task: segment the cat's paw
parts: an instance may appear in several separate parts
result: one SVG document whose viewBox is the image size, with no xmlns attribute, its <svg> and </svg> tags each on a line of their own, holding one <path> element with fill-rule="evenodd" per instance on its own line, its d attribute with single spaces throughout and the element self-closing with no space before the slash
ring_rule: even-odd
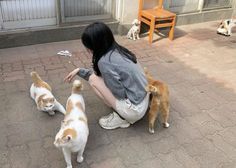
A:
<svg viewBox="0 0 236 168">
<path fill-rule="evenodd" d="M 153 128 L 149 128 L 149 133 L 154 134 L 155 132 Z"/>
<path fill-rule="evenodd" d="M 81 157 L 77 157 L 77 161 L 78 163 L 82 163 L 84 159 L 83 156 L 79 156 Z"/>
<path fill-rule="evenodd" d="M 48 111 L 48 114 L 52 116 L 56 114 L 55 113 L 54 111 Z"/>
<path fill-rule="evenodd" d="M 72 168 L 72 164 L 71 166 L 67 166 L 66 168 Z"/>
<path fill-rule="evenodd" d="M 166 128 L 170 127 L 169 126 L 169 123 L 163 123 L 163 127 Z"/>
</svg>

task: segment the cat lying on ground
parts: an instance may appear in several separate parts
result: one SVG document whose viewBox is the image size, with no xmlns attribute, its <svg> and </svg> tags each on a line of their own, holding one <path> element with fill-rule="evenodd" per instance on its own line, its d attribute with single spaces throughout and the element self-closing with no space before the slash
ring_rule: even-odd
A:
<svg viewBox="0 0 236 168">
<path fill-rule="evenodd" d="M 48 84 L 40 78 L 40 77 L 37 72 L 31 72 L 31 75 L 33 83 L 32 84 L 30 89 L 30 93 L 31 97 L 35 102 L 37 106 L 37 109 L 41 111 L 48 112 L 49 115 L 54 115 L 56 110 L 64 114 L 66 112 L 63 106 L 56 100 L 51 91 L 53 91 L 52 90 L 49 84 Z"/>
<path fill-rule="evenodd" d="M 231 36 L 232 34 L 232 28 L 236 26 L 236 18 L 232 19 L 227 19 L 221 22 L 217 30 L 217 33 L 223 35 L 227 36 Z"/>
<path fill-rule="evenodd" d="M 74 152 L 78 152 L 77 158 L 77 162 L 81 163 L 83 160 L 83 154 L 87 141 L 89 133 L 89 131 L 87 123 L 87 118 L 85 112 L 85 107 L 84 100 L 81 94 L 80 93 L 81 88 L 82 90 L 82 85 L 81 81 L 77 80 L 75 80 L 73 84 L 71 96 L 68 98 L 66 108 L 66 113 L 64 119 L 61 124 L 61 128 L 57 134 L 55 138 L 54 145 L 59 148 L 61 148 L 67 165 L 67 168 L 72 168 L 71 159 L 71 153 Z"/>
</svg>

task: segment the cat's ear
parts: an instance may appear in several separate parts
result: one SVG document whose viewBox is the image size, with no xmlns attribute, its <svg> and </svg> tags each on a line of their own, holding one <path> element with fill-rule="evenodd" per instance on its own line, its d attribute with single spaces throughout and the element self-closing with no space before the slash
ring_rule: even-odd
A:
<svg viewBox="0 0 236 168">
<path fill-rule="evenodd" d="M 41 110 L 43 106 L 43 102 L 42 99 L 38 99 L 37 104 L 37 109 L 40 110 Z"/>
<path fill-rule="evenodd" d="M 41 103 L 38 102 L 37 105 L 37 109 L 40 110 L 41 110 Z"/>
<path fill-rule="evenodd" d="M 63 126 L 66 122 L 67 121 L 63 120 L 61 122 L 61 126 Z"/>
<path fill-rule="evenodd" d="M 149 84 L 145 87 L 146 92 L 151 92 L 152 90 L 152 88 L 153 86 Z"/>
<path fill-rule="evenodd" d="M 69 142 L 72 138 L 72 136 L 71 135 L 67 135 L 66 138 L 67 142 Z"/>
<path fill-rule="evenodd" d="M 54 103 L 56 99 L 54 98 L 52 98 L 51 97 L 50 102 Z"/>
<path fill-rule="evenodd" d="M 152 88 L 150 90 L 153 92 L 157 93 L 158 92 L 158 88 L 154 86 L 149 86 Z"/>
<path fill-rule="evenodd" d="M 39 110 L 43 108 L 44 107 L 44 103 L 43 98 L 46 94 L 42 94 L 44 95 L 40 95 L 37 100 L 37 107 Z"/>
</svg>

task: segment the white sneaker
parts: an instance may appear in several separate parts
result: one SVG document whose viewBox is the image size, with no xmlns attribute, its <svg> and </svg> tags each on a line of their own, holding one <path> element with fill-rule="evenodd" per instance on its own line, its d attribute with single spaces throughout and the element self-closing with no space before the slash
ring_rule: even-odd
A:
<svg viewBox="0 0 236 168">
<path fill-rule="evenodd" d="M 126 120 L 121 119 L 117 113 L 115 112 L 111 113 L 110 114 L 99 119 L 99 123 L 102 128 L 107 129 L 125 128 L 129 127 L 130 126 L 130 122 L 129 124 Z"/>
</svg>

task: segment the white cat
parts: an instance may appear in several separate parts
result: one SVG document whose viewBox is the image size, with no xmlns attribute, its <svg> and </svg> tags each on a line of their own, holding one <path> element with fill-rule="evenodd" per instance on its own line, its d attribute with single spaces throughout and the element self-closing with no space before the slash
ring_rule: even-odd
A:
<svg viewBox="0 0 236 168">
<path fill-rule="evenodd" d="M 232 28 L 236 26 L 236 18 L 234 19 L 227 19 L 221 22 L 217 30 L 217 33 L 223 35 L 227 36 L 231 36 L 232 34 Z"/>
<path fill-rule="evenodd" d="M 139 35 L 140 31 L 140 26 L 141 22 L 137 19 L 135 19 L 132 23 L 133 26 L 131 27 L 127 34 L 127 38 L 130 39 L 137 40 L 135 39 L 140 39 Z"/>
<path fill-rule="evenodd" d="M 66 113 L 64 119 L 61 124 L 61 128 L 57 134 L 55 138 L 54 145 L 59 148 L 62 148 L 63 153 L 67 166 L 67 168 L 72 168 L 71 159 L 71 152 L 78 152 L 77 158 L 77 162 L 81 163 L 83 160 L 83 154 L 87 141 L 89 133 L 89 131 L 87 123 L 87 118 L 85 112 L 85 107 L 84 100 L 81 94 L 80 93 L 81 88 L 82 90 L 82 85 L 81 81 L 77 80 L 76 79 L 73 83 L 72 92 L 71 96 L 68 98 L 66 106 Z"/>
<path fill-rule="evenodd" d="M 53 111 L 58 111 L 64 114 L 66 113 L 66 112 L 63 106 L 56 100 L 51 91 L 53 91 L 52 90 L 49 84 L 48 84 L 40 78 L 40 77 L 37 72 L 31 72 L 31 75 L 33 82 L 30 89 L 30 93 L 31 97 L 35 102 L 38 110 L 48 112 L 49 115 L 53 115 L 56 113 Z"/>
</svg>

